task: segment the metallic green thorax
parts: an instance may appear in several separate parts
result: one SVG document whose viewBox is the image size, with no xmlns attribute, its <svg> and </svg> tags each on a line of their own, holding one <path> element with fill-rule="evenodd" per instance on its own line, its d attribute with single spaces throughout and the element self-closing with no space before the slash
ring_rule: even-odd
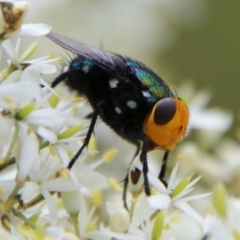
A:
<svg viewBox="0 0 240 240">
<path fill-rule="evenodd" d="M 133 70 L 138 79 L 142 84 L 144 89 L 148 92 L 150 96 L 149 95 L 148 101 L 151 103 L 158 101 L 160 99 L 168 97 L 173 97 L 174 95 L 171 91 L 169 87 L 166 85 L 164 81 L 153 72 L 149 69 L 148 69 L 140 63 L 131 61 L 127 61 L 127 65 Z"/>
</svg>

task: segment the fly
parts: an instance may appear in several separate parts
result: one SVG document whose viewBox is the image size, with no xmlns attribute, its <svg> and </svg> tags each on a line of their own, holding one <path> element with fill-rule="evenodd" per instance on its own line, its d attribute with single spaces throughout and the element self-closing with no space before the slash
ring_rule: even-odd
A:
<svg viewBox="0 0 240 240">
<path fill-rule="evenodd" d="M 70 169 L 82 152 L 84 148 L 88 146 L 98 116 L 118 135 L 136 146 L 136 150 L 134 158 L 140 153 L 140 160 L 143 166 L 144 190 L 147 196 L 150 196 L 150 189 L 148 179 L 148 172 L 147 153 L 159 147 L 165 151 L 163 158 L 162 165 L 158 178 L 166 185 L 164 180 L 169 152 L 173 150 L 179 141 L 185 136 L 189 118 L 189 111 L 186 105 L 179 97 L 174 94 L 166 83 L 150 69 L 143 64 L 130 58 L 109 52 L 106 52 L 53 33 L 49 33 L 47 37 L 65 49 L 77 55 L 77 57 L 71 61 L 67 70 L 61 74 L 52 82 L 51 86 L 54 87 L 63 81 L 71 90 L 76 91 L 86 97 L 92 107 L 91 122 L 87 134 L 81 147 L 69 163 L 68 168 Z M 124 182 L 124 191 L 123 195 L 125 207 L 127 207 L 125 199 L 128 182 L 128 173 Z"/>
</svg>

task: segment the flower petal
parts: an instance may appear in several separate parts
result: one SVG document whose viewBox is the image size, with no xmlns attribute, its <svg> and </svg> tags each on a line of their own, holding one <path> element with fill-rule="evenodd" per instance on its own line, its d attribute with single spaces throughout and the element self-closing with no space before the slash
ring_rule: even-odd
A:
<svg viewBox="0 0 240 240">
<path fill-rule="evenodd" d="M 33 82 L 39 84 L 40 78 L 40 67 L 37 65 L 32 65 L 28 67 L 22 72 L 22 75 L 20 81 L 29 82 Z"/>
<path fill-rule="evenodd" d="M 10 59 L 12 64 L 13 64 L 17 67 L 19 68 L 20 66 L 20 61 L 19 61 L 17 53 L 14 48 L 11 41 L 10 40 L 6 40 L 2 42 L 2 45 L 8 55 Z"/>
<path fill-rule="evenodd" d="M 4 107 L 8 108 L 8 104 L 5 100 L 5 99 L 9 99 L 20 107 L 25 105 L 34 99 L 40 94 L 40 89 L 39 85 L 36 84 L 31 82 L 16 82 L 18 83 L 13 83 L 2 85 L 0 87 L 0 105 L 2 105 Z"/>
<path fill-rule="evenodd" d="M 104 188 L 108 186 L 108 182 L 107 178 L 106 178 L 102 175 L 96 172 L 91 172 L 93 173 L 83 174 L 79 174 L 78 176 L 79 180 L 83 186 L 92 189 L 99 189 Z"/>
<path fill-rule="evenodd" d="M 4 181 L 0 181 L 0 187 L 1 191 L 0 198 L 2 201 L 6 201 L 7 199 L 10 195 L 14 189 L 16 185 L 16 181 L 14 180 L 2 180 Z"/>
<path fill-rule="evenodd" d="M 79 189 L 69 177 L 68 179 L 61 177 L 58 178 L 44 182 L 41 186 L 41 189 L 47 189 L 49 191 L 63 192 L 67 192 L 78 191 Z"/>
<path fill-rule="evenodd" d="M 171 198 L 167 195 L 163 194 L 159 194 L 157 195 L 153 195 L 147 198 L 149 204 L 152 208 L 157 209 L 166 209 L 170 206 L 171 202 Z"/>
<path fill-rule="evenodd" d="M 173 204 L 173 205 L 187 214 L 198 222 L 202 225 L 204 224 L 204 218 L 200 215 L 189 205 L 186 202 L 182 201 L 178 201 Z"/>
<path fill-rule="evenodd" d="M 81 195 L 79 191 L 73 191 L 71 192 L 62 192 L 61 195 L 63 203 L 68 214 L 72 214 L 77 213 L 80 211 L 81 205 L 80 206 L 81 199 Z"/>
<path fill-rule="evenodd" d="M 35 37 L 42 36 L 47 34 L 51 31 L 51 27 L 46 24 L 39 23 L 37 24 L 23 24 L 21 27 L 19 34 L 21 36 L 31 36 Z"/>
<path fill-rule="evenodd" d="M 4 145 L 9 142 L 11 137 L 12 133 L 11 129 L 13 129 L 14 122 L 13 119 L 3 118 L 5 117 L 0 116 L 0 146 L 3 145 Z"/>
<path fill-rule="evenodd" d="M 176 164 L 173 169 L 170 176 L 167 189 L 169 193 L 171 192 L 174 187 L 173 185 L 176 178 L 177 173 L 179 165 L 179 163 L 177 160 Z"/>
<path fill-rule="evenodd" d="M 43 189 L 40 190 L 42 191 L 40 191 L 46 201 L 47 202 L 50 216 L 50 221 L 51 225 L 55 226 L 57 223 L 58 215 L 58 211 L 57 207 L 53 198 L 47 190 Z"/>
<path fill-rule="evenodd" d="M 151 184 L 152 185 L 161 193 L 167 194 L 167 190 L 163 183 L 160 181 L 158 181 L 160 180 L 152 175 L 153 174 L 148 174 L 148 177 L 149 181 Z"/>
<path fill-rule="evenodd" d="M 42 137 L 45 140 L 51 143 L 52 144 L 56 143 L 58 139 L 57 140 L 57 135 L 53 132 L 48 129 L 45 128 L 41 126 L 39 127 L 38 127 L 37 131 L 38 135 Z"/>
<path fill-rule="evenodd" d="M 25 121 L 31 124 L 39 126 L 43 126 L 51 129 L 56 130 L 64 123 L 65 119 L 64 113 L 61 112 L 55 109 L 38 109 L 40 110 L 33 111 L 30 115 L 25 118 Z"/>
<path fill-rule="evenodd" d="M 36 135 L 32 132 L 26 124 L 22 123 L 18 123 L 18 125 L 20 129 L 20 137 L 21 145 L 20 154 L 17 162 L 18 168 L 17 178 L 19 181 L 23 181 L 27 176 L 27 175 L 33 166 L 36 171 L 40 165 L 39 146 L 39 142 Z"/>
<path fill-rule="evenodd" d="M 31 182 L 25 182 L 24 187 L 20 189 L 21 190 L 17 193 L 19 193 L 21 197 L 21 200 L 26 201 L 27 201 L 33 198 L 39 191 L 39 185 L 37 183 Z"/>
</svg>

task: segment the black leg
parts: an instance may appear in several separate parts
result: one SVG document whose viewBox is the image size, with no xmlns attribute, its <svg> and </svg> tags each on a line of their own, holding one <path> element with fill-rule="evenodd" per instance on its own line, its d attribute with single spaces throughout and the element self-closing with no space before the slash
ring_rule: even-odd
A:
<svg viewBox="0 0 240 240">
<path fill-rule="evenodd" d="M 52 82 L 50 86 L 53 88 L 57 86 L 59 83 L 63 81 L 72 74 L 80 72 L 79 71 L 79 69 L 77 68 L 75 69 L 73 69 L 69 71 L 64 72 L 60 75 Z"/>
<path fill-rule="evenodd" d="M 128 209 L 126 201 L 127 189 L 128 184 L 129 180 L 128 174 L 129 176 L 129 169 L 127 173 L 127 174 L 124 180 L 123 179 L 124 184 L 123 197 L 124 206 L 127 210 Z M 132 163 L 135 158 L 139 153 L 141 148 L 141 144 L 138 140 L 136 144 L 137 147 L 131 162 Z"/>
<path fill-rule="evenodd" d="M 144 190 L 147 196 L 150 196 L 150 189 L 148 181 L 147 172 L 148 174 L 147 152 L 147 139 L 144 133 L 140 132 L 126 131 L 126 129 L 123 133 L 128 139 L 132 139 L 130 140 L 137 145 L 137 150 L 134 156 L 134 157 L 139 153 L 140 149 L 140 142 L 142 142 L 140 157 L 140 160 L 143 166 L 143 171 L 142 169 L 144 180 Z M 124 191 L 126 187 L 127 188 L 128 181 L 128 177 L 125 178 Z M 123 197 L 127 196 L 126 195 L 126 193 L 124 193 Z"/>
<path fill-rule="evenodd" d="M 123 202 L 125 209 L 129 210 L 128 209 L 127 202 L 126 202 L 127 188 L 129 179 L 128 178 L 128 174 L 129 174 L 128 172 L 124 180 L 124 184 L 123 197 L 122 195 L 123 199 Z"/>
<path fill-rule="evenodd" d="M 71 160 L 69 163 L 67 168 L 70 169 L 71 169 L 73 165 L 82 152 L 85 147 L 89 145 L 88 144 L 89 142 L 94 129 L 94 127 L 96 123 L 97 118 L 99 114 L 99 111 L 103 102 L 99 102 L 101 103 L 98 103 L 96 107 L 94 112 L 93 113 L 90 125 L 86 136 L 84 140 L 83 144 L 76 154 L 75 155 Z"/>
<path fill-rule="evenodd" d="M 162 162 L 162 166 L 158 177 L 161 182 L 167 187 L 167 183 L 164 178 L 165 178 L 165 174 L 167 166 L 167 162 L 169 154 L 169 151 L 166 151 L 164 154 Z"/>
<path fill-rule="evenodd" d="M 150 194 L 150 189 L 147 175 L 148 171 L 147 153 L 147 140 L 144 134 L 143 140 L 142 138 L 143 142 L 142 147 L 140 155 L 140 160 L 143 166 L 143 170 L 141 171 L 143 171 L 144 183 L 144 189 L 147 196 L 150 196 L 151 192 Z"/>
</svg>

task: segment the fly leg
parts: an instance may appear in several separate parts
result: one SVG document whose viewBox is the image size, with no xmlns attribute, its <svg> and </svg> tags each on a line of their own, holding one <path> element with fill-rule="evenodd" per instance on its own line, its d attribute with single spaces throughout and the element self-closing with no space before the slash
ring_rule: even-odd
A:
<svg viewBox="0 0 240 240">
<path fill-rule="evenodd" d="M 137 146 L 137 150 L 134 156 L 135 157 L 141 150 L 140 156 L 140 160 L 143 166 L 142 173 L 143 173 L 144 183 L 144 190 L 147 196 L 150 196 L 150 189 L 147 175 L 148 171 L 147 154 L 147 145 L 148 143 L 145 134 L 141 133 L 142 132 L 125 131 L 124 134 L 132 142 L 136 144 Z M 124 206 L 127 210 L 126 197 L 126 191 L 129 180 L 128 174 L 124 181 L 124 189 L 123 196 Z M 137 169 L 129 176 L 133 176 L 138 179 L 138 176 L 140 176 L 141 172 Z M 141 148 L 140 146 L 140 142 L 142 143 Z"/>
<path fill-rule="evenodd" d="M 169 151 L 166 151 L 164 154 L 162 162 L 162 165 L 158 178 L 165 186 L 166 187 L 167 187 L 167 183 L 164 178 L 165 178 L 165 174 L 167 166 L 167 162 L 169 154 Z"/>
<path fill-rule="evenodd" d="M 126 200 L 127 190 L 129 179 L 128 174 L 129 176 L 129 170 L 128 172 L 124 180 L 123 179 L 124 183 L 123 198 L 124 207 L 127 209 L 128 209 Z M 132 163 L 136 156 L 139 154 L 141 146 L 141 143 L 138 141 L 136 144 L 137 147 L 131 162 Z M 140 171 L 136 168 L 135 167 L 135 172 L 138 171 Z"/>
<path fill-rule="evenodd" d="M 87 135 L 86 136 L 82 145 L 78 151 L 75 155 L 71 160 L 69 163 L 67 168 L 70 169 L 71 169 L 73 165 L 76 161 L 82 152 L 84 148 L 88 146 L 90 139 L 94 129 L 94 127 L 96 123 L 97 118 L 99 114 L 99 111 L 103 102 L 99 102 L 96 107 L 92 115 L 92 117 L 90 125 L 88 129 Z"/>
</svg>

